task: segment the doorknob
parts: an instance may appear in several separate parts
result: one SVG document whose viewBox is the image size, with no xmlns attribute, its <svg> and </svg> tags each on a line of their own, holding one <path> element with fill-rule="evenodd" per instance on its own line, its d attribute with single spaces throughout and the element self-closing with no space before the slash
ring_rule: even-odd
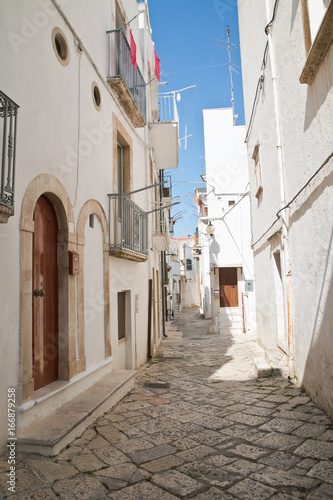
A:
<svg viewBox="0 0 333 500">
<path fill-rule="evenodd" d="M 45 291 L 43 290 L 36 290 L 38 289 L 34 290 L 34 296 L 37 297 L 44 297 L 45 295 Z"/>
</svg>

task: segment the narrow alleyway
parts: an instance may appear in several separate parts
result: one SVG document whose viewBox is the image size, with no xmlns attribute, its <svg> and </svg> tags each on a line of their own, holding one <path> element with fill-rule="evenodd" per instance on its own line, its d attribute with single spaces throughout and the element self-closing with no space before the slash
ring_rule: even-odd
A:
<svg viewBox="0 0 333 500">
<path fill-rule="evenodd" d="M 299 498 L 311 500 L 333 498 L 333 427 L 331 421 L 300 388 L 283 378 L 256 379 L 253 370 L 253 358 L 261 351 L 255 340 L 245 335 L 234 336 L 206 335 L 210 322 L 202 319 L 196 309 L 187 309 L 174 322 L 183 333 L 182 339 L 165 339 L 156 357 L 138 370 L 134 391 L 97 421 L 56 457 L 50 459 L 35 455 L 21 456 L 18 466 L 15 499 L 53 500 L 96 499 L 130 500 L 137 499 L 165 500 L 195 498 L 199 500 L 218 499 L 268 499 L 283 500 Z M 1 460 L 1 498 L 9 498 L 6 483 L 9 468 L 4 456 Z"/>
</svg>

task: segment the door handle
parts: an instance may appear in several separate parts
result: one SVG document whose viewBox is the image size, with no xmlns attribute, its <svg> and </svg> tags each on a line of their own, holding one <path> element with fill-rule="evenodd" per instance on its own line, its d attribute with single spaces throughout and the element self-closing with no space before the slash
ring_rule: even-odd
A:
<svg viewBox="0 0 333 500">
<path fill-rule="evenodd" d="M 37 297 L 44 297 L 46 293 L 45 292 L 44 290 L 36 290 L 38 289 L 34 290 L 34 296 Z"/>
</svg>

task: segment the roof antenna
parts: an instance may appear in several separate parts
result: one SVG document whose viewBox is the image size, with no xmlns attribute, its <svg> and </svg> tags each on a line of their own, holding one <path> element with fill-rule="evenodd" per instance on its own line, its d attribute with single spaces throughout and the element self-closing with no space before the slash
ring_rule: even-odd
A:
<svg viewBox="0 0 333 500">
<path fill-rule="evenodd" d="M 231 60 L 231 56 L 230 45 L 232 45 L 236 48 L 239 46 L 230 42 L 230 30 L 229 26 L 226 27 L 227 35 L 227 42 L 214 38 L 211 39 L 219 41 L 227 44 L 227 47 L 222 46 L 220 45 L 216 45 L 227 50 L 228 51 L 229 61 L 229 69 L 231 85 L 231 98 L 233 113 L 233 125 L 236 125 L 236 120 L 238 117 L 238 115 L 235 115 L 234 102 L 233 82 L 232 75 L 232 71 L 238 72 L 233 68 Z"/>
<path fill-rule="evenodd" d="M 233 113 L 233 125 L 237 124 L 236 123 L 236 119 L 234 105 L 234 94 L 233 89 L 232 70 L 233 70 L 231 61 L 230 42 L 230 29 L 228 25 L 226 29 L 227 33 L 227 47 L 229 58 L 229 68 L 231 84 L 231 98 Z"/>
</svg>

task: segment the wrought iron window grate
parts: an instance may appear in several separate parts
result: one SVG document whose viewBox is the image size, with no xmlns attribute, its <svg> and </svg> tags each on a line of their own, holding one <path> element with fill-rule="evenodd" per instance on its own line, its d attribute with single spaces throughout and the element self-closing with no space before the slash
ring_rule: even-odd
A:
<svg viewBox="0 0 333 500">
<path fill-rule="evenodd" d="M 15 170 L 16 137 L 17 123 L 17 115 L 19 106 L 1 91 L 0 92 L 0 133 L 2 136 L 1 164 L 0 205 L 10 209 L 14 209 L 14 192 Z"/>
<path fill-rule="evenodd" d="M 140 110 L 144 118 L 146 118 L 146 85 L 144 79 L 138 66 L 134 67 L 131 60 L 131 50 L 123 29 L 113 30 L 107 31 L 108 63 L 107 69 L 108 73 L 108 78 L 115 78 L 122 77 L 126 84 L 132 96 Z"/>
<path fill-rule="evenodd" d="M 109 194 L 109 223 L 110 245 L 111 249 L 125 250 L 146 256 L 148 255 L 148 217 L 146 212 L 137 205 L 124 194 Z"/>
</svg>

